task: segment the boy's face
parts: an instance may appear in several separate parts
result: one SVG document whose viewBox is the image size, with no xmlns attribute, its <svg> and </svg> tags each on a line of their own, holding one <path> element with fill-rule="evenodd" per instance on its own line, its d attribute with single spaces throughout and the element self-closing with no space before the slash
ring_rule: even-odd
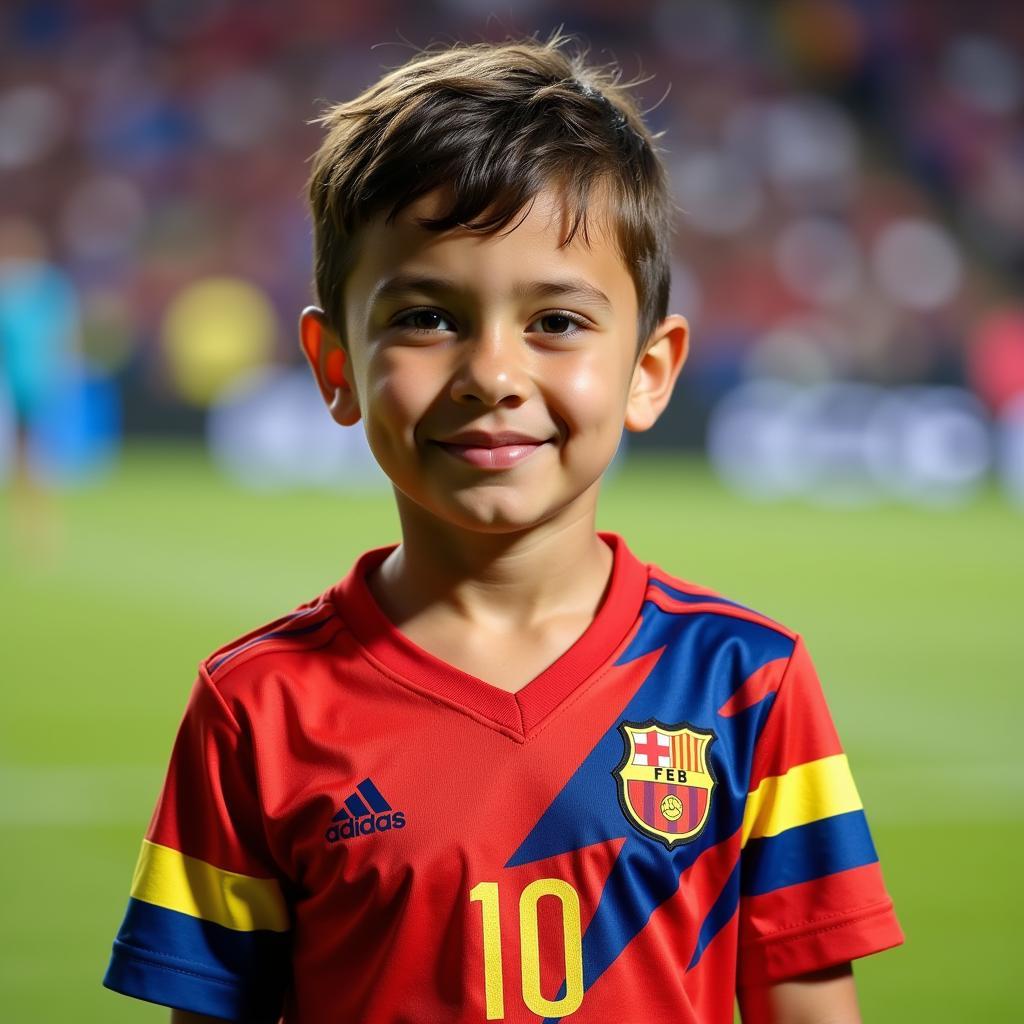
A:
<svg viewBox="0 0 1024 1024">
<path fill-rule="evenodd" d="M 579 231 L 569 247 L 557 247 L 565 234 L 564 211 L 557 193 L 541 191 L 524 219 L 522 213 L 499 235 L 484 236 L 461 228 L 441 235 L 418 227 L 415 218 L 437 216 L 445 207 L 438 192 L 424 196 L 386 226 L 381 215 L 360 232 L 360 256 L 344 287 L 346 336 L 337 338 L 318 309 L 305 310 L 300 325 L 302 342 L 335 420 L 348 425 L 362 418 L 371 450 L 394 486 L 402 515 L 424 513 L 455 527 L 485 532 L 515 532 L 561 516 L 565 521 L 593 513 L 600 477 L 614 456 L 623 428 L 647 430 L 663 409 L 686 354 L 687 322 L 677 315 L 662 320 L 637 360 L 637 298 L 633 282 L 602 222 L 602 207 L 590 206 L 590 249 Z M 340 348 L 344 353 L 344 379 L 339 378 Z"/>
</svg>

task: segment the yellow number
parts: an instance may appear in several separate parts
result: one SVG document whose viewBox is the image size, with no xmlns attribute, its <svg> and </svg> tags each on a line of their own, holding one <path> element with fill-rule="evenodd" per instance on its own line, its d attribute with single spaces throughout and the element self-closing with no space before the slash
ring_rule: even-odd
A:
<svg viewBox="0 0 1024 1024">
<path fill-rule="evenodd" d="M 561 879 L 543 878 L 530 883 L 521 893 L 519 905 L 520 944 L 523 1000 L 532 1012 L 543 1017 L 564 1017 L 576 1011 L 582 1003 L 584 993 L 583 976 L 581 920 L 578 894 L 570 884 Z M 480 902 L 482 907 L 485 992 L 487 1020 L 504 1020 L 503 984 L 498 884 L 494 882 L 480 882 L 470 892 L 470 902 Z M 541 896 L 552 895 L 561 903 L 565 960 L 566 994 L 559 1000 L 546 1000 L 541 993 L 539 935 L 537 907 Z"/>
<path fill-rule="evenodd" d="M 581 921 L 578 895 L 572 886 L 560 879 L 543 878 L 532 882 L 523 892 L 520 899 L 520 926 L 522 981 L 524 1001 L 531 1011 L 543 1017 L 564 1017 L 576 1011 L 583 1001 L 583 978 Z M 537 907 L 540 898 L 545 895 L 555 896 L 561 902 L 565 959 L 566 993 L 560 1000 L 547 1000 L 542 996 L 540 986 L 540 964 Z"/>
<path fill-rule="evenodd" d="M 470 892 L 470 902 L 478 901 L 482 904 L 486 1011 L 488 1020 L 504 1019 L 503 987 L 498 886 L 496 882 L 480 882 Z"/>
</svg>

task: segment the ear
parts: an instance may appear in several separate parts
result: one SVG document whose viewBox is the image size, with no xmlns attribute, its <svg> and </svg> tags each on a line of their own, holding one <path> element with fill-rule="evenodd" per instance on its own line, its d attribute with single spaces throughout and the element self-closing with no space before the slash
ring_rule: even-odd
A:
<svg viewBox="0 0 1024 1024">
<path fill-rule="evenodd" d="M 634 432 L 646 431 L 655 423 L 668 403 L 678 376 L 687 357 L 689 348 L 689 324 L 683 316 L 673 314 L 660 321 L 645 345 L 633 371 L 624 424 L 627 429 Z"/>
<path fill-rule="evenodd" d="M 348 426 L 357 422 L 361 416 L 357 396 L 353 386 L 350 363 L 343 343 L 329 323 L 324 310 L 310 305 L 301 312 L 299 323 L 299 335 L 301 347 L 310 365 L 319 388 L 332 416 L 339 424 Z"/>
</svg>

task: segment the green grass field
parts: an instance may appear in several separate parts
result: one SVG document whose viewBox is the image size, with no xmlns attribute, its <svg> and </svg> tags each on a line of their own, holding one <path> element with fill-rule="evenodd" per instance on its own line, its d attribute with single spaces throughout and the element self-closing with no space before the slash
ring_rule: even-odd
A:
<svg viewBox="0 0 1024 1024">
<path fill-rule="evenodd" d="M 606 487 L 600 526 L 624 533 L 636 554 L 766 612 L 803 633 L 815 658 L 869 815 L 886 876 L 909 940 L 903 948 L 864 961 L 856 968 L 866 1022 L 1021 1021 L 1024 1017 L 1013 978 L 1021 946 L 1017 936 L 1022 904 L 1015 870 L 1024 838 L 1024 741 L 1020 739 L 1024 656 L 1024 515 L 991 494 L 955 512 L 884 506 L 853 511 L 786 504 L 751 505 L 726 492 L 697 464 L 654 460 L 629 463 Z M 9 514 L 0 522 L 3 704 L 0 726 L 0 824 L 4 887 L 0 987 L 3 1023 L 164 1021 L 167 1012 L 107 992 L 100 985 L 137 854 L 198 659 L 226 640 L 312 596 L 346 571 L 360 550 L 397 539 L 397 524 L 388 494 L 255 494 L 239 491 L 218 477 L 197 451 L 148 447 L 130 451 L 114 477 L 58 498 L 62 543 L 50 557 L 37 561 L 11 549 Z"/>
</svg>

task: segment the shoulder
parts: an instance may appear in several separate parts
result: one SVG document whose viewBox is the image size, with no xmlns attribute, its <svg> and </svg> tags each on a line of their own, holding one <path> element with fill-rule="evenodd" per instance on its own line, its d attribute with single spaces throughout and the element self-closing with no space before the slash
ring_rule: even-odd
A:
<svg viewBox="0 0 1024 1024">
<path fill-rule="evenodd" d="M 801 642 L 798 634 L 769 615 L 724 596 L 716 591 L 671 574 L 655 565 L 649 565 L 644 624 L 654 645 L 676 649 L 681 657 L 698 660 L 702 665 L 731 665 L 738 676 L 745 677 L 771 664 L 773 672 L 783 673 Z"/>
<path fill-rule="evenodd" d="M 329 645 L 344 626 L 332 599 L 332 589 L 328 590 L 297 606 L 287 613 L 261 625 L 219 647 L 202 660 L 200 670 L 203 677 L 224 697 L 226 691 L 234 691 L 256 676 L 276 672 Z"/>
<path fill-rule="evenodd" d="M 714 700 L 720 720 L 730 720 L 744 711 L 760 706 L 766 713 L 782 690 L 795 689 L 784 681 L 794 678 L 797 692 L 805 693 L 807 681 L 815 678 L 801 635 L 772 617 L 729 598 L 716 591 L 673 575 L 656 566 L 649 565 L 646 601 L 656 610 L 648 623 L 649 645 L 663 649 L 673 667 L 693 680 L 701 680 Z M 760 729 L 764 717 L 757 713 L 749 720 Z"/>
<path fill-rule="evenodd" d="M 648 585 L 646 599 L 670 615 L 707 615 L 742 623 L 750 623 L 793 643 L 797 641 L 798 633 L 766 614 L 729 598 L 716 591 L 673 575 L 652 563 L 648 568 Z"/>
</svg>

